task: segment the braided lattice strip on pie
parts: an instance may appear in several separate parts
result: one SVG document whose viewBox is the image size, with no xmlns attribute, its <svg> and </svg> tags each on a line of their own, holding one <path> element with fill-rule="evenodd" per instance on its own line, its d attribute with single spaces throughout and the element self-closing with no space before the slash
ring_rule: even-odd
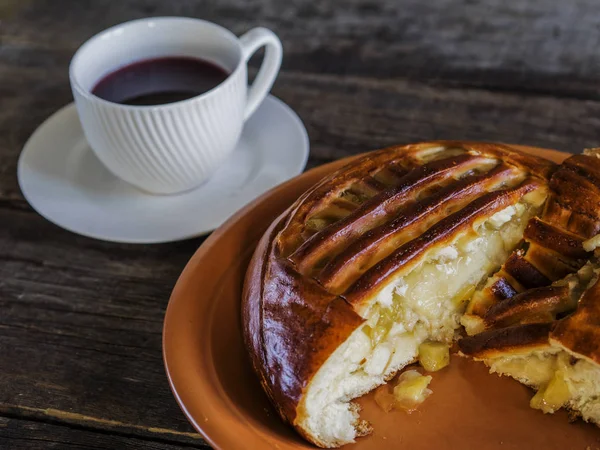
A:
<svg viewBox="0 0 600 450">
<path fill-rule="evenodd" d="M 599 253 L 591 253 L 600 243 L 600 160 L 592 153 L 570 157 L 552 177 L 550 185 L 552 189 L 541 219 L 532 218 L 525 232 L 528 247 L 518 250 L 500 270 L 474 296 L 467 315 L 462 319 L 471 335 L 458 341 L 462 354 L 483 362 L 490 367 L 490 371 L 510 376 L 538 391 L 531 401 L 532 407 L 551 413 L 562 407 L 590 422 L 600 424 L 600 285 L 597 281 L 600 270 Z M 510 260 L 518 260 L 520 266 Z"/>
<path fill-rule="evenodd" d="M 548 177 L 556 166 L 545 160 L 529 156 L 505 145 L 446 141 L 388 148 L 359 158 L 311 188 L 273 223 L 259 244 L 247 273 L 243 301 L 243 320 L 246 343 L 260 381 L 282 417 L 313 443 L 323 447 L 338 447 L 369 431 L 369 425 L 358 417 L 358 408 L 349 401 L 381 385 L 417 358 L 418 346 L 427 339 L 448 343 L 454 341 L 461 315 L 476 286 L 498 269 L 519 244 L 529 219 L 540 213 L 548 192 Z"/>
</svg>

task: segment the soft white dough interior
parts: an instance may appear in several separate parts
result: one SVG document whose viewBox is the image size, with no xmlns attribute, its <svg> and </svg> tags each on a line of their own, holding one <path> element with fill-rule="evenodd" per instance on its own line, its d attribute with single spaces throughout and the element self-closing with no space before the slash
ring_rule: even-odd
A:
<svg viewBox="0 0 600 450">
<path fill-rule="evenodd" d="M 565 380 L 569 388 L 571 395 L 568 406 L 573 410 L 580 412 L 583 419 L 600 425 L 600 398 L 598 395 L 598 386 L 600 386 L 600 369 L 597 364 L 588 361 L 580 358 L 575 364 L 570 365 L 564 370 L 565 374 Z M 564 352 L 566 357 L 570 359 L 570 355 Z"/>
<path fill-rule="evenodd" d="M 403 367 L 415 360 L 418 347 L 421 342 L 417 337 L 406 334 L 391 336 L 373 349 L 369 338 L 360 327 L 334 352 L 314 377 L 301 405 L 304 410 L 300 414 L 302 425 L 324 441 L 339 444 L 352 442 L 356 436 L 355 426 L 359 418 L 358 412 L 351 407 L 349 401 L 370 391 L 381 384 Z M 362 368 L 370 364 L 384 369 L 378 373 L 368 373 Z"/>
<path fill-rule="evenodd" d="M 600 398 L 597 393 L 600 382 L 600 368 L 595 364 L 577 357 L 573 358 L 570 353 L 558 347 L 550 347 L 543 350 L 538 350 L 516 355 L 511 355 L 483 360 L 490 368 L 490 372 L 510 376 L 522 383 L 537 389 L 546 385 L 556 372 L 560 371 L 569 389 L 569 399 L 565 406 L 580 413 L 584 420 L 600 424 Z"/>
<path fill-rule="evenodd" d="M 417 360 L 419 344 L 427 340 L 432 340 L 450 343 L 454 338 L 465 303 L 469 299 L 478 283 L 499 268 L 519 242 L 528 220 L 536 211 L 528 206 L 517 204 L 500 211 L 468 233 L 460 234 L 451 244 L 424 257 L 422 262 L 408 273 L 398 276 L 373 298 L 364 323 L 333 353 L 312 379 L 299 406 L 297 420 L 299 425 L 324 442 L 337 445 L 353 442 L 357 435 L 358 413 L 349 402 L 382 384 L 405 366 Z"/>
<path fill-rule="evenodd" d="M 541 350 L 528 351 L 524 353 L 498 357 L 485 360 L 486 365 L 490 368 L 490 373 L 497 373 L 501 375 L 507 375 L 512 377 L 524 384 L 532 387 L 537 388 L 549 382 L 556 370 L 556 357 L 559 349 L 545 349 Z"/>
<path fill-rule="evenodd" d="M 451 245 L 439 250 L 418 267 L 405 276 L 399 278 L 376 298 L 376 303 L 388 308 L 395 302 L 400 302 L 402 323 L 408 331 L 412 331 L 417 324 L 424 328 L 428 339 L 444 342 L 452 342 L 466 301 L 471 297 L 477 285 L 499 267 L 505 261 L 521 239 L 525 226 L 531 214 L 524 214 L 526 208 L 519 204 L 507 208 L 495 214 L 479 227 L 476 236 L 470 235 L 460 237 Z"/>
</svg>

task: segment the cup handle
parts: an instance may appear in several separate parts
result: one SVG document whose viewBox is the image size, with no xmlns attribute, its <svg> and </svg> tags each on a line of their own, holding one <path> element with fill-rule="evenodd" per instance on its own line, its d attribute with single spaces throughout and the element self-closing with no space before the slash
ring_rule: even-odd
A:
<svg viewBox="0 0 600 450">
<path fill-rule="evenodd" d="M 242 51 L 246 64 L 251 57 L 261 46 L 266 46 L 265 56 L 257 75 L 252 85 L 249 89 L 247 100 L 244 113 L 244 120 L 248 119 L 262 102 L 272 86 L 279 71 L 282 59 L 282 46 L 280 40 L 271 30 L 262 27 L 258 27 L 249 31 L 239 38 L 241 43 Z"/>
</svg>

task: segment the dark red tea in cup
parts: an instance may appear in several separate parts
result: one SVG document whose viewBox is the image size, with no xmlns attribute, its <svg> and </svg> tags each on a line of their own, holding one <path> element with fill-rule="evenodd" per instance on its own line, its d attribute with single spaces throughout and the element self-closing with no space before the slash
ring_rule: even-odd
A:
<svg viewBox="0 0 600 450">
<path fill-rule="evenodd" d="M 92 89 L 92 94 L 105 100 L 119 104 L 145 106 L 166 104 L 184 100 L 200 95 L 214 88 L 224 81 L 230 75 L 223 68 L 202 59 L 185 57 L 162 57 L 139 61 L 120 68 L 103 77 Z"/>
</svg>

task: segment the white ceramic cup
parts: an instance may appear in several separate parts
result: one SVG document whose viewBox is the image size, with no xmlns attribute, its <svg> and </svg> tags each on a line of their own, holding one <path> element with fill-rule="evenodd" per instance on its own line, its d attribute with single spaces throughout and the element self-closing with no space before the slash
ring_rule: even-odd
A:
<svg viewBox="0 0 600 450">
<path fill-rule="evenodd" d="M 70 64 L 69 75 L 76 106 L 85 136 L 98 158 L 113 174 L 137 187 L 154 194 L 171 194 L 185 191 L 200 185 L 212 174 L 234 149 L 241 133 L 244 121 L 250 117 L 268 93 L 278 73 L 282 56 L 281 43 L 274 33 L 264 28 L 255 28 L 238 38 L 228 30 L 210 22 L 192 18 L 162 17 L 137 20 L 112 27 L 91 38 L 78 49 Z M 154 106 L 131 106 L 109 102 L 91 94 L 92 90 L 100 79 L 119 68 L 137 61 L 168 56 L 196 57 L 220 66 L 230 74 L 226 80 L 208 92 L 184 101 Z M 263 46 L 267 48 L 262 65 L 251 87 L 247 87 L 247 63 L 253 53 Z"/>
</svg>

